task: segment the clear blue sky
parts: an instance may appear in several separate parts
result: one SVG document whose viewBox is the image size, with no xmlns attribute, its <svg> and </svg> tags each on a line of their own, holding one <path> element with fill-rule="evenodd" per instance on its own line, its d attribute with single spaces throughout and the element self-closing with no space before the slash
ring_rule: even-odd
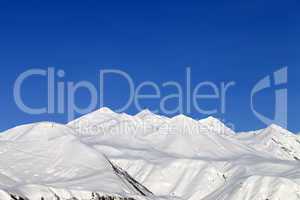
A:
<svg viewBox="0 0 300 200">
<path fill-rule="evenodd" d="M 249 106 L 249 95 L 254 84 L 265 76 L 284 66 L 289 66 L 289 81 L 287 86 L 289 91 L 288 128 L 295 132 L 300 131 L 299 117 L 300 113 L 300 85 L 299 81 L 300 71 L 299 51 L 300 49 L 299 2 L 293 1 L 260 0 L 248 1 L 100 1 L 14 1 L 2 0 L 0 4 L 0 77 L 1 112 L 0 131 L 21 124 L 45 120 L 67 122 L 66 114 L 29 115 L 19 110 L 13 99 L 13 85 L 18 75 L 31 67 L 63 69 L 66 73 L 65 81 L 89 80 L 96 85 L 98 70 L 105 68 L 121 69 L 131 75 L 136 83 L 149 80 L 159 83 L 174 80 L 184 84 L 185 67 L 190 65 L 194 84 L 207 80 L 217 83 L 234 80 L 236 85 L 228 97 L 226 113 L 215 115 L 235 124 L 237 130 L 250 130 L 265 127 L 252 113 Z M 37 78 L 27 82 L 24 88 L 24 98 L 28 104 L 37 106 L 44 105 L 46 100 L 44 81 Z M 114 109 L 120 105 L 126 96 L 126 90 L 121 89 L 125 84 L 120 80 L 112 80 L 107 87 L 108 93 L 105 97 L 106 105 Z M 271 116 L 274 104 L 271 91 L 262 95 L 257 106 L 261 112 Z M 78 105 L 85 106 L 89 100 L 88 94 L 83 91 L 76 98 Z M 158 105 L 158 101 L 145 101 L 142 105 L 154 110 Z M 207 117 L 194 111 L 190 115 L 195 118 Z M 135 108 L 131 107 L 127 113 L 136 113 Z M 205 106 L 209 107 L 216 102 L 208 102 Z M 165 89 L 165 93 L 171 92 Z"/>
</svg>

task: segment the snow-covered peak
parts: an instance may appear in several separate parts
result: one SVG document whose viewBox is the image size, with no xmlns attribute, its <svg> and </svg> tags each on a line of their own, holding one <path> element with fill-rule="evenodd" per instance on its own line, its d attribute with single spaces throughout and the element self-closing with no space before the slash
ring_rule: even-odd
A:
<svg viewBox="0 0 300 200">
<path fill-rule="evenodd" d="M 40 122 L 36 123 L 19 126 L 11 129 L 5 132 L 1 135 L 1 139 L 6 140 L 20 140 L 24 141 L 25 140 L 29 141 L 38 140 L 50 140 L 61 137 L 65 137 L 74 138 L 74 134 L 75 135 L 73 130 L 64 125 L 52 122 Z"/>
<path fill-rule="evenodd" d="M 72 124 L 79 121 L 88 120 L 92 119 L 93 120 L 101 118 L 103 118 L 103 116 L 114 116 L 118 114 L 114 112 L 109 108 L 105 107 L 103 107 L 99 109 L 85 115 L 79 118 L 74 120 L 74 121 L 69 122 L 69 124 Z"/>
<path fill-rule="evenodd" d="M 85 115 L 80 118 L 78 118 L 78 120 L 85 119 L 93 119 L 102 118 L 104 116 L 114 116 L 118 114 L 116 113 L 109 108 L 105 107 L 103 107 L 99 109 Z M 74 121 L 76 121 L 75 119 Z"/>
<path fill-rule="evenodd" d="M 192 118 L 183 114 L 180 114 L 176 116 L 175 115 L 172 119 L 171 117 L 172 120 L 181 121 L 189 121 L 193 122 L 197 121 Z"/>
<path fill-rule="evenodd" d="M 141 111 L 137 114 L 135 116 L 141 119 L 143 119 L 148 116 L 151 116 L 156 115 L 148 109 L 145 109 Z"/>
<path fill-rule="evenodd" d="M 199 120 L 199 125 L 211 131 L 216 132 L 220 134 L 229 135 L 234 134 L 234 131 L 226 126 L 223 122 L 218 119 L 211 116 L 210 117 L 203 119 Z"/>
<path fill-rule="evenodd" d="M 68 123 L 68 126 L 76 131 L 76 132 L 86 136 L 100 134 L 98 133 L 103 133 L 104 128 L 117 124 L 125 117 L 121 114 L 113 112 L 111 109 L 104 107 L 97 110 L 72 121 Z"/>
<path fill-rule="evenodd" d="M 94 112 L 107 113 L 115 113 L 109 108 L 107 107 L 103 107 L 101 108 Z"/>
<path fill-rule="evenodd" d="M 223 124 L 220 120 L 214 117 L 210 116 L 204 119 L 199 120 L 200 123 L 212 125 L 219 124 Z"/>
<path fill-rule="evenodd" d="M 253 133 L 252 135 L 262 140 L 264 137 L 264 140 L 272 138 L 280 138 L 284 139 L 288 137 L 293 137 L 291 138 L 297 137 L 293 133 L 283 128 L 278 125 L 274 124 L 272 124 L 267 127 L 263 129 L 258 130 L 250 132 L 242 133 L 243 134 L 248 135 L 246 134 L 251 135 L 251 134 L 248 133 Z"/>
<path fill-rule="evenodd" d="M 255 148 L 265 152 L 271 154 L 277 158 L 285 160 L 300 160 L 300 141 L 296 135 L 285 129 L 275 124 L 272 124 L 266 128 L 259 130 L 250 132 L 242 133 L 237 136 L 241 141 Z"/>
<path fill-rule="evenodd" d="M 265 129 L 264 128 L 264 132 L 276 133 L 279 134 L 279 133 L 282 134 L 292 134 L 291 132 L 287 130 L 276 124 L 272 124 L 269 126 Z"/>
</svg>

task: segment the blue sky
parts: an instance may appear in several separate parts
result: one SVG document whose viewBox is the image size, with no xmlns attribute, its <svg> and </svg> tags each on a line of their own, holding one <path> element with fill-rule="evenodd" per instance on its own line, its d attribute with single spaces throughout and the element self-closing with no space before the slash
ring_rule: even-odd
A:
<svg viewBox="0 0 300 200">
<path fill-rule="evenodd" d="M 53 114 L 31 115 L 24 113 L 16 106 L 13 96 L 14 83 L 19 74 L 33 67 L 45 69 L 52 67 L 64 70 L 66 75 L 60 82 L 88 80 L 97 86 L 98 72 L 102 69 L 119 69 L 129 74 L 137 84 L 149 80 L 159 84 L 172 80 L 185 85 L 185 69 L 188 65 L 192 71 L 192 85 L 205 81 L 211 81 L 217 84 L 234 80 L 236 84 L 228 94 L 226 112 L 214 115 L 234 124 L 237 131 L 257 129 L 266 126 L 252 114 L 249 104 L 251 88 L 262 78 L 287 65 L 289 71 L 288 94 L 288 128 L 295 132 L 300 131 L 299 119 L 300 113 L 300 85 L 298 79 L 300 72 L 300 61 L 296 54 L 300 51 L 299 3 L 295 1 L 180 1 L 153 1 L 22 1 L 18 2 L 0 1 L 0 55 L 1 77 L 0 81 L 1 109 L 3 116 L 0 121 L 0 130 L 4 130 L 20 124 L 46 120 L 61 122 L 67 122 L 67 114 Z M 45 81 L 41 78 L 33 78 L 24 85 L 23 96 L 27 103 L 37 107 L 45 105 L 47 98 Z M 128 94 L 123 80 L 113 76 L 108 82 L 105 97 L 105 105 L 115 109 L 122 105 Z M 261 94 L 255 107 L 263 114 L 273 116 L 274 98 L 272 89 Z M 88 92 L 82 91 L 76 95 L 76 103 L 84 108 L 89 102 Z M 159 102 L 150 100 L 142 103 L 143 108 L 157 109 Z M 209 108 L 219 105 L 214 101 L 203 101 L 202 107 Z M 199 119 L 207 116 L 192 110 L 188 115 Z M 133 114 L 137 111 L 132 105 L 126 112 Z M 164 89 L 165 95 L 173 91 Z M 177 102 L 170 102 L 170 108 Z"/>
</svg>

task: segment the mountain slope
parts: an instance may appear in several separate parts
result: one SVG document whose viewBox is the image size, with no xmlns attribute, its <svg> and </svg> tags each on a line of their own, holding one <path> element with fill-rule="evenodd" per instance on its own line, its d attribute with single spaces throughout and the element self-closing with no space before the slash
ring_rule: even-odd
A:
<svg viewBox="0 0 300 200">
<path fill-rule="evenodd" d="M 138 199 L 215 200 L 276 200 L 285 199 L 287 194 L 290 200 L 300 200 L 300 186 L 299 137 L 279 127 L 274 125 L 262 130 L 246 133 L 237 134 L 217 119 L 211 117 L 198 121 L 183 115 L 176 116 L 172 118 L 157 115 L 147 110 L 133 116 L 122 113 L 116 113 L 107 108 L 103 108 L 64 125 L 46 122 L 20 126 L 0 134 L 0 199 L 6 200 L 20 196 L 40 200 L 42 195 L 45 199 L 70 199 L 74 197 L 81 200 L 97 199 L 100 195 L 123 198 L 125 200 Z"/>
<path fill-rule="evenodd" d="M 197 200 L 202 199 L 209 200 L 222 199 L 226 200 L 255 199 L 280 199 L 286 192 L 294 194 L 290 199 L 298 199 L 299 189 L 299 162 L 285 161 L 276 156 L 270 155 L 274 152 L 266 151 L 251 143 L 246 142 L 247 134 L 243 137 L 234 133 L 220 121 L 211 117 L 203 120 L 197 121 L 183 115 L 172 118 L 168 118 L 156 115 L 146 110 L 134 116 L 127 116 L 126 120 L 122 114 L 113 113 L 113 118 L 120 122 L 113 126 L 118 131 L 109 131 L 104 135 L 93 132 L 90 137 L 82 137 L 83 142 L 106 154 L 109 158 L 123 168 L 158 195 L 169 195 L 187 200 Z M 282 141 L 291 139 L 290 137 L 277 138 Z M 136 127 L 131 129 L 125 126 Z M 248 135 L 248 139 L 253 137 Z M 94 117 L 93 121 L 97 121 Z"/>
<path fill-rule="evenodd" d="M 246 133 L 242 133 L 236 136 L 241 142 L 254 147 L 259 150 L 269 154 L 279 159 L 288 160 L 293 160 L 300 161 L 300 140 L 298 136 L 278 126 L 273 124 L 265 129 L 250 132 Z"/>
<path fill-rule="evenodd" d="M 56 195 L 61 199 L 66 199 L 74 197 L 87 199 L 92 198 L 93 191 L 103 195 L 130 197 L 152 196 L 152 193 L 138 183 L 132 181 L 133 179 L 124 172 L 111 163 L 107 158 L 97 151 L 87 146 L 80 141 L 71 129 L 63 125 L 45 122 L 17 127 L 1 134 L 0 141 L 0 167 L 0 188 L 4 191 L 32 199 L 41 199 L 41 197 L 48 199 L 53 199 Z"/>
</svg>

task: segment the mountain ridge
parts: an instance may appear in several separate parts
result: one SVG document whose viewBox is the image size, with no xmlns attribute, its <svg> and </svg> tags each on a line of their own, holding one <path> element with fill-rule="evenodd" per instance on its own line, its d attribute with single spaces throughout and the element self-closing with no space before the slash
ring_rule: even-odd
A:
<svg viewBox="0 0 300 200">
<path fill-rule="evenodd" d="M 82 200 L 98 198 L 96 194 L 137 200 L 175 199 L 180 200 L 247 200 L 260 199 L 278 200 L 284 198 L 288 192 L 290 200 L 300 200 L 300 141 L 298 136 L 276 125 L 269 126 L 264 129 L 245 133 L 236 133 L 225 125 L 222 121 L 212 117 L 200 120 L 196 120 L 184 115 L 177 116 L 170 118 L 155 114 L 147 109 L 135 115 L 116 113 L 109 109 L 103 108 L 95 112 L 86 115 L 66 124 L 43 122 L 19 126 L 1 133 L 0 138 L 0 200 L 10 200 L 12 195 L 27 198 L 31 200 L 41 200 L 41 196 L 46 200 L 58 197 L 62 200 L 67 200 L 74 198 Z"/>
</svg>

